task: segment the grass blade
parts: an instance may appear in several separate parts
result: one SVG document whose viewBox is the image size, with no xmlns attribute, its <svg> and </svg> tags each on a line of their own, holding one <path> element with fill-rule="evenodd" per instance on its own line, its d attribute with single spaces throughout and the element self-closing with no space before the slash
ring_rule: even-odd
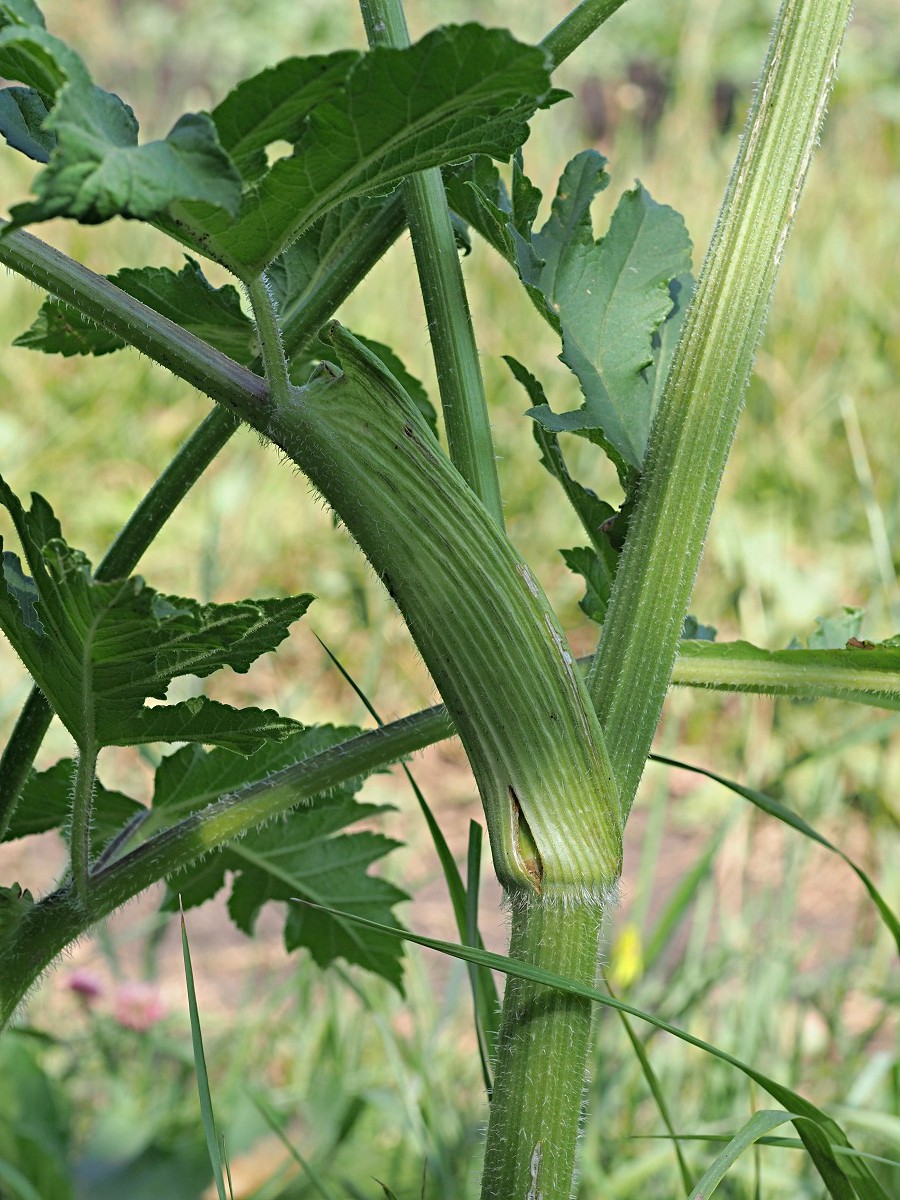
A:
<svg viewBox="0 0 900 1200">
<path fill-rule="evenodd" d="M 889 1200 L 888 1196 L 863 1159 L 848 1156 L 843 1159 L 844 1169 L 838 1163 L 834 1148 L 852 1146 L 838 1123 L 812 1103 L 735 1056 L 649 1013 L 597 989 L 546 971 L 525 962 L 477 948 L 435 939 L 403 929 L 393 929 L 355 915 L 345 914 L 347 918 L 364 927 L 482 966 L 579 996 L 639 1019 L 734 1067 L 758 1084 L 787 1109 L 806 1119 L 797 1130 L 833 1200 Z M 296 903 L 309 903 L 295 897 Z"/>
<path fill-rule="evenodd" d="M 640 1065 L 650 1091 L 656 1104 L 663 1122 L 672 1140 L 683 1185 L 686 1194 L 691 1192 L 691 1176 L 681 1148 L 679 1137 L 674 1128 L 664 1093 L 641 1040 L 637 1035 L 625 1012 L 620 1010 L 618 1014 Z"/>
<path fill-rule="evenodd" d="M 788 1121 L 804 1120 L 797 1115 L 780 1110 L 762 1110 L 755 1113 L 729 1141 L 704 1174 L 690 1194 L 689 1200 L 708 1200 L 728 1171 L 744 1151 L 754 1144 L 770 1130 Z"/>
<path fill-rule="evenodd" d="M 492 1067 L 495 1057 L 499 1008 L 496 1002 L 496 992 L 491 973 L 471 964 L 467 964 L 473 998 L 474 1016 L 483 1076 L 488 1097 L 492 1094 L 493 1082 Z M 467 858 L 466 913 L 465 938 L 466 944 L 476 946 L 481 944 L 478 928 L 478 904 L 482 847 L 482 826 L 472 819 L 469 826 L 469 836 Z"/>
<path fill-rule="evenodd" d="M 182 910 L 180 914 L 183 957 L 191 1027 L 194 1059 L 197 1078 L 202 1120 L 211 1164 L 219 1200 L 228 1200 L 224 1183 L 222 1160 L 212 1103 L 203 1045 L 199 1014 L 184 915 Z"/>
<path fill-rule="evenodd" d="M 325 1200 L 336 1200 L 334 1193 L 329 1190 L 317 1172 L 296 1148 L 283 1132 L 274 1114 L 267 1104 L 259 1097 L 251 1095 L 251 1100 L 269 1127 L 282 1144 L 293 1159 L 301 1168 L 306 1175 L 315 1191 Z"/>
<path fill-rule="evenodd" d="M 868 874 L 853 861 L 846 853 L 816 830 L 794 812 L 765 794 L 722 776 L 708 769 L 663 756 L 654 755 L 653 760 L 702 775 L 718 783 L 753 803 L 758 808 L 811 839 L 841 858 L 859 878 L 874 903 L 893 938 L 900 955 L 900 921 L 883 897 Z"/>
</svg>

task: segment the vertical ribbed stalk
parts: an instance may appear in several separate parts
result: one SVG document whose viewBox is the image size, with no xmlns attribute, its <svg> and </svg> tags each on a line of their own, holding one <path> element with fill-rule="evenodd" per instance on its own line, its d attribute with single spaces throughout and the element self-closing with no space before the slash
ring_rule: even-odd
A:
<svg viewBox="0 0 900 1200">
<path fill-rule="evenodd" d="M 433 352 L 451 460 L 496 522 L 503 526 L 502 503 L 483 379 L 458 253 L 440 170 L 436 168 L 414 174 L 404 181 L 403 194 Z M 359 0 L 370 44 L 401 48 L 410 45 L 401 0 Z"/>
<path fill-rule="evenodd" d="M 776 274 L 821 125 L 852 0 L 785 0 L 776 21 L 767 59 L 717 225 L 653 427 L 639 495 L 588 686 L 608 740 L 610 754 L 625 811 L 630 808 L 659 719 L 708 526 L 774 286 Z"/>
<path fill-rule="evenodd" d="M 91 821 L 96 773 L 97 751 L 91 744 L 80 747 L 72 789 L 72 810 L 70 827 L 71 866 L 75 895 L 80 905 L 85 905 L 87 900 L 91 852 Z"/>
<path fill-rule="evenodd" d="M 589 1047 L 593 1005 L 589 1002 L 510 975 L 506 983 L 482 1182 L 482 1200 L 568 1200 L 572 1189 L 577 1141 L 581 1124 L 586 1060 Z M 513 905 L 510 956 L 589 986 L 595 985 L 602 910 L 594 905 L 565 907 L 527 900 Z"/>
</svg>

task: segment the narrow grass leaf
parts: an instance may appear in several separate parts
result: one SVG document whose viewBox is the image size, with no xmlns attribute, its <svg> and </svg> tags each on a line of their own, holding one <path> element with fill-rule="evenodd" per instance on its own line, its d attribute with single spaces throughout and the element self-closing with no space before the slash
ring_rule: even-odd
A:
<svg viewBox="0 0 900 1200">
<path fill-rule="evenodd" d="M 492 1064 L 495 1060 L 497 1028 L 497 1015 L 496 996 L 493 1012 L 486 1012 L 486 989 L 488 980 L 492 981 L 490 973 L 467 962 L 472 993 L 476 1033 L 486 1094 L 491 1097 L 493 1087 Z M 471 820 L 469 826 L 469 835 L 467 855 L 466 908 L 465 942 L 477 947 L 481 942 L 478 926 L 478 909 L 482 847 L 482 827 L 477 821 Z"/>
<path fill-rule="evenodd" d="M 834 1147 L 851 1145 L 846 1135 L 838 1123 L 809 1101 L 728 1052 L 668 1023 L 662 1019 L 599 990 L 503 955 L 427 937 L 407 931 L 391 930 L 365 918 L 348 914 L 348 918 L 363 926 L 453 957 L 553 988 L 568 994 L 584 998 L 634 1017 L 733 1066 L 758 1084 L 787 1109 L 807 1119 L 808 1125 L 798 1132 L 834 1200 L 855 1196 L 853 1191 L 845 1192 L 839 1189 L 851 1180 L 858 1200 L 889 1200 L 888 1195 L 861 1158 L 844 1158 L 845 1175 L 835 1156 Z M 298 897 L 294 897 L 298 904 L 307 903 Z"/>
<path fill-rule="evenodd" d="M 301 1168 L 309 1180 L 310 1184 L 323 1200 L 336 1200 L 334 1193 L 327 1187 L 319 1174 L 286 1136 L 271 1108 L 259 1096 L 251 1095 L 251 1100 L 273 1133 L 279 1140 L 293 1159 Z"/>
<path fill-rule="evenodd" d="M 672 1140 L 682 1183 L 686 1194 L 691 1193 L 691 1176 L 680 1145 L 679 1136 L 675 1131 L 664 1093 L 641 1040 L 637 1035 L 625 1012 L 620 1010 L 618 1014 L 637 1058 L 642 1072 L 659 1111 L 662 1120 Z"/>
<path fill-rule="evenodd" d="M 183 958 L 191 1027 L 194 1061 L 197 1078 L 202 1121 L 210 1160 L 219 1200 L 227 1200 L 224 1182 L 218 1132 L 216 1127 L 202 1038 L 201 1027 L 185 921 L 183 911 L 180 915 Z"/>
<path fill-rule="evenodd" d="M 8 1162 L 0 1159 L 0 1179 L 10 1190 L 10 1200 L 45 1200 L 24 1175 Z"/>
<path fill-rule="evenodd" d="M 786 1122 L 803 1120 L 798 1115 L 780 1110 L 762 1110 L 755 1113 L 730 1140 L 703 1175 L 695 1187 L 691 1190 L 689 1200 L 708 1200 L 728 1171 L 746 1149 L 753 1145 L 770 1130 Z"/>
<path fill-rule="evenodd" d="M 655 754 L 653 760 L 699 774 L 718 783 L 753 803 L 757 808 L 799 832 L 840 857 L 860 879 L 894 940 L 900 955 L 900 920 L 884 899 L 869 875 L 842 850 L 791 810 L 760 791 L 745 786 L 707 769 Z"/>
<path fill-rule="evenodd" d="M 725 831 L 723 827 L 713 834 L 701 855 L 681 879 L 658 919 L 644 947 L 644 969 L 648 972 L 668 944 L 671 937 L 695 897 L 700 886 L 709 874 L 713 860 L 723 840 Z"/>
</svg>

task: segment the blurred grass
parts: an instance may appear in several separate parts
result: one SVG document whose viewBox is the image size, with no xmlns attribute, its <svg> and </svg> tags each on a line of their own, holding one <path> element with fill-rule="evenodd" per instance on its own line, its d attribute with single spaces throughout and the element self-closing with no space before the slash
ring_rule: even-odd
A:
<svg viewBox="0 0 900 1200">
<path fill-rule="evenodd" d="M 844 603 L 867 607 L 866 636 L 880 639 L 897 631 L 882 549 L 872 541 L 871 511 L 878 511 L 891 546 L 900 545 L 900 370 L 896 232 L 900 224 L 900 28 L 892 0 L 860 3 L 823 139 L 788 252 L 694 599 L 697 615 L 730 636 L 777 648 Z M 840 1103 L 852 1137 L 872 1152 L 900 1155 L 900 1069 L 896 1009 L 899 988 L 892 954 L 851 873 L 709 784 L 652 766 L 629 830 L 626 903 L 611 929 L 611 967 L 632 955 L 627 998 L 740 1053 L 823 1104 Z M 313 980 L 307 970 L 268 984 L 264 997 L 207 1022 L 214 1099 L 237 1154 L 265 1130 L 243 1096 L 248 1079 L 300 1130 L 298 1146 L 312 1163 L 374 1197 L 376 1175 L 402 1197 L 417 1195 L 426 1157 L 429 1197 L 472 1195 L 481 1109 L 477 1052 L 465 1025 L 465 977 L 458 967 L 424 968 L 413 955 L 408 1008 L 373 981 Z M 304 720 L 362 718 L 309 631 L 329 642 L 388 719 L 434 699 L 432 686 L 386 596 L 306 485 L 250 434 L 239 433 L 166 529 L 140 568 L 157 587 L 215 599 L 310 589 L 320 598 L 283 653 L 213 687 L 239 701 L 272 704 Z M 638 175 L 653 195 L 685 213 L 699 259 L 711 228 L 775 5 L 769 0 L 682 0 L 665 8 L 634 0 L 565 65 L 560 80 L 577 98 L 534 120 L 525 166 L 549 199 L 566 160 L 589 143 L 608 155 L 614 183 L 596 204 L 599 234 L 619 194 Z M 68 537 L 95 560 L 208 403 L 133 353 L 82 363 L 6 348 L 0 358 L 0 469 L 20 494 L 40 490 L 56 508 Z M 661 736 L 667 750 L 776 793 L 860 860 L 897 902 L 900 726 L 873 710 L 682 694 L 671 696 Z M 183 109 L 209 107 L 242 75 L 284 56 L 362 43 L 354 4 L 211 2 L 46 1 L 47 24 L 85 53 L 98 80 L 133 102 L 148 137 L 163 133 Z M 596 636 L 576 606 L 581 590 L 555 551 L 579 540 L 578 525 L 538 465 L 522 395 L 499 356 L 513 352 L 543 379 L 558 408 L 578 405 L 577 386 L 557 361 L 552 335 L 486 248 L 478 243 L 465 263 L 494 423 L 509 529 L 556 603 L 578 651 L 589 651 Z M 604 1020 L 584 1137 L 583 1198 L 677 1195 L 675 1156 L 665 1143 L 631 1140 L 663 1128 L 622 1032 Z M 711 1133 L 735 1130 L 762 1101 L 726 1069 L 654 1036 L 647 1047 L 679 1130 Z M 340 314 L 350 327 L 391 345 L 436 394 L 408 244 L 404 238 Z M 169 1044 L 131 1065 L 131 1111 L 162 1158 L 203 1137 L 188 1105 L 184 1022 Z M 37 231 L 102 272 L 147 262 L 177 265 L 178 251 L 151 231 L 120 222 L 94 229 L 48 225 Z M 566 11 L 560 2 L 408 3 L 414 35 L 440 21 L 478 17 L 536 39 Z M 818 1196 L 797 1152 L 765 1147 L 744 1160 L 718 1193 L 736 1198 Z M 79 1145 L 89 1145 L 119 1102 L 104 1060 L 84 1042 L 78 1068 L 63 1046 L 48 1060 L 79 1100 Z M 647 973 L 639 968 L 667 899 L 710 841 L 723 843 Z M 420 774 L 430 802 L 461 826 L 472 810 L 464 777 L 448 754 L 427 759 Z M 0 344 L 7 345 L 37 310 L 41 297 L 23 281 L 7 276 L 0 308 Z M 0 647 L 0 728 L 8 728 L 29 684 L 6 646 Z M 567 452 L 582 481 L 615 500 L 614 474 L 587 445 L 571 439 Z M 413 844 L 404 861 L 416 871 L 431 853 L 397 784 L 381 779 Z M 148 788 L 147 769 L 125 752 L 103 762 L 108 781 Z M 861 478 L 841 406 L 855 410 L 873 482 Z M 31 171 L 6 153 L 6 200 L 23 197 Z M 684 1150 L 698 1177 L 717 1147 L 687 1142 Z M 314 1195 L 300 1178 L 259 1197 Z M 56 729 L 42 752 L 48 762 L 70 747 Z M 730 96 L 735 118 L 724 130 L 715 121 Z"/>
</svg>

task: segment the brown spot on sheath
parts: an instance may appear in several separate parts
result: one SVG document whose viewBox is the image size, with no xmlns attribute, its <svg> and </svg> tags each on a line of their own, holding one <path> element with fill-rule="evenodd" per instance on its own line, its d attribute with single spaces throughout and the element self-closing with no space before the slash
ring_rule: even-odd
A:
<svg viewBox="0 0 900 1200">
<path fill-rule="evenodd" d="M 508 790 L 512 806 L 513 819 L 514 847 L 520 865 L 538 893 L 542 892 L 543 866 L 541 858 L 514 788 L 510 786 Z"/>
<path fill-rule="evenodd" d="M 851 637 L 846 644 L 846 648 L 851 648 L 867 650 L 873 650 L 877 648 L 873 642 L 861 640 L 855 637 Z"/>
<path fill-rule="evenodd" d="M 411 425 L 407 423 L 404 425 L 403 430 L 404 435 L 410 438 L 414 438 L 415 433 Z"/>
</svg>

